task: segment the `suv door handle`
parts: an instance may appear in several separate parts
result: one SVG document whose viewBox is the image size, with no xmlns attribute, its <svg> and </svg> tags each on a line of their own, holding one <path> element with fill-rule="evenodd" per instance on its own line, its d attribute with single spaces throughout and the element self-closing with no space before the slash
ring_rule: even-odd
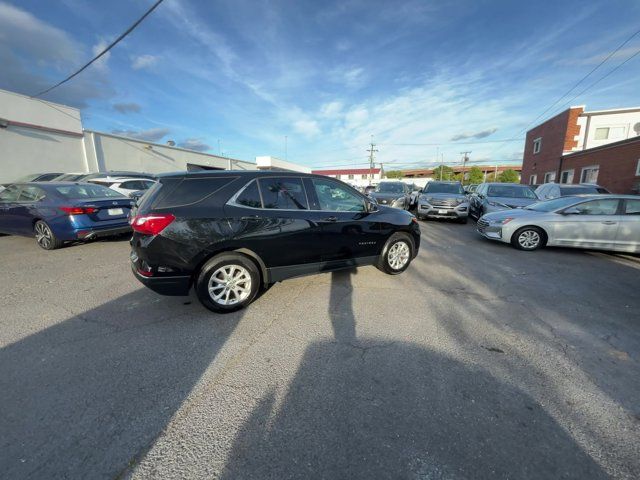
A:
<svg viewBox="0 0 640 480">
<path fill-rule="evenodd" d="M 259 219 L 259 216 L 257 215 L 252 215 L 248 216 L 242 216 L 241 219 L 243 221 L 249 221 Z"/>
<path fill-rule="evenodd" d="M 328 222 L 337 222 L 337 217 L 333 216 L 331 216 L 324 219 L 323 220 L 323 221 Z"/>
<path fill-rule="evenodd" d="M 607 225 L 614 225 L 618 222 L 612 221 L 603 221 L 600 223 Z"/>
</svg>

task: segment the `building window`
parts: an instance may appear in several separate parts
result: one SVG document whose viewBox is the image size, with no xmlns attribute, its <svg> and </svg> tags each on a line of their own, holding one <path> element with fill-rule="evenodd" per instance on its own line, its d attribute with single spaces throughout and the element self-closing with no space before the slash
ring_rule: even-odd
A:
<svg viewBox="0 0 640 480">
<path fill-rule="evenodd" d="M 353 174 L 349 174 L 348 177 L 349 180 L 353 180 L 354 179 L 354 175 Z"/>
<path fill-rule="evenodd" d="M 556 177 L 556 173 L 554 170 L 553 172 L 549 172 L 545 173 L 544 178 L 544 182 L 542 183 L 547 183 L 554 182 Z"/>
<path fill-rule="evenodd" d="M 599 165 L 594 166 L 584 167 L 581 172 L 581 176 L 580 183 L 595 184 L 596 185 L 599 171 Z"/>
<path fill-rule="evenodd" d="M 341 175 L 338 174 L 334 177 L 337 179 L 341 179 Z"/>
<path fill-rule="evenodd" d="M 367 178 L 367 174 L 363 174 L 362 176 L 361 174 L 361 179 L 366 180 Z"/>
<path fill-rule="evenodd" d="M 538 184 L 537 183 L 537 175 L 531 175 L 529 180 L 529 184 L 532 185 Z"/>
<path fill-rule="evenodd" d="M 574 174 L 574 170 L 572 169 L 570 170 L 565 170 L 561 172 L 560 183 L 566 184 L 570 184 L 573 183 Z"/>
<path fill-rule="evenodd" d="M 640 176 L 640 159 L 638 159 L 636 170 L 636 174 L 634 175 L 639 176 Z"/>
<path fill-rule="evenodd" d="M 536 138 L 533 142 L 533 154 L 536 154 L 540 152 L 541 151 L 542 141 L 542 137 L 538 137 L 540 138 Z"/>
<path fill-rule="evenodd" d="M 626 130 L 624 126 L 620 126 L 618 127 L 602 127 L 596 128 L 595 133 L 595 140 L 609 140 L 624 139 Z"/>
</svg>

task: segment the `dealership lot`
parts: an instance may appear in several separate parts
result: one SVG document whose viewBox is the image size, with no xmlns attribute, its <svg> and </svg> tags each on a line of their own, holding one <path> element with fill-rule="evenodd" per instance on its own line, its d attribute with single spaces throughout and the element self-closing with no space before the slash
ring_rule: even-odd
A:
<svg viewBox="0 0 640 480">
<path fill-rule="evenodd" d="M 0 348 L 0 470 L 9 478 L 295 478 L 304 477 L 337 478 L 640 478 L 640 262 L 638 258 L 562 249 L 522 252 L 482 239 L 470 225 L 422 221 L 422 250 L 405 274 L 386 276 L 372 267 L 293 279 L 273 286 L 244 311 L 222 316 L 210 313 L 192 297 L 161 297 L 142 287 L 130 273 L 127 240 L 113 239 L 46 252 L 29 238 L 1 237 Z"/>
</svg>

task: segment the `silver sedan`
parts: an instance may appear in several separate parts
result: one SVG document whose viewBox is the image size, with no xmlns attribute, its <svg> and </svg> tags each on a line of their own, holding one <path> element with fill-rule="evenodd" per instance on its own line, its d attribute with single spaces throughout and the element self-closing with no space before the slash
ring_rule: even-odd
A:
<svg viewBox="0 0 640 480">
<path fill-rule="evenodd" d="M 491 213 L 482 216 L 477 223 L 477 231 L 486 238 L 512 244 L 516 248 L 523 250 L 535 250 L 546 245 L 606 250 L 633 253 L 640 253 L 640 197 L 631 195 L 579 195 L 581 196 L 564 197 L 536 203 L 523 208 Z"/>
</svg>

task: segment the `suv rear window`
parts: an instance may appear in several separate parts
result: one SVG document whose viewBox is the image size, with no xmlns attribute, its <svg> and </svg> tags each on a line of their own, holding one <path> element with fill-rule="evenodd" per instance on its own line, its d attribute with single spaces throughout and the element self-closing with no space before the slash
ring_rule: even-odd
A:
<svg viewBox="0 0 640 480">
<path fill-rule="evenodd" d="M 254 180 L 242 191 L 235 201 L 237 204 L 253 208 L 262 208 L 262 203 L 256 180 Z"/>
<path fill-rule="evenodd" d="M 163 208 L 190 205 L 201 201 L 213 194 L 238 177 L 203 177 L 185 178 L 169 193 L 159 200 L 155 208 Z"/>
</svg>

